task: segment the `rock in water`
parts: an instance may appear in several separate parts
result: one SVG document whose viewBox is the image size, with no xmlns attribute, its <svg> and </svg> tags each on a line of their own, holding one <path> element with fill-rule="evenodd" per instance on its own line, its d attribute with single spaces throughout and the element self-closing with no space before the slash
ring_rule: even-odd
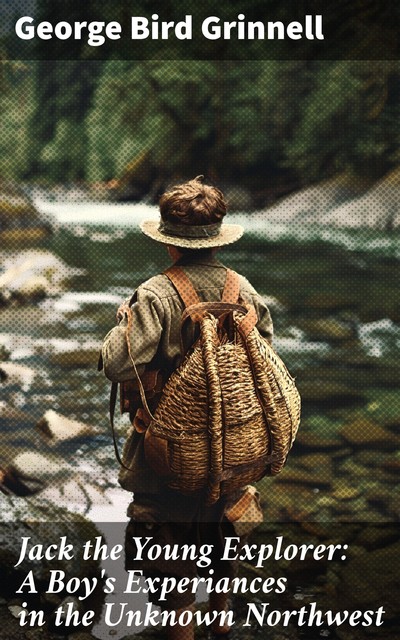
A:
<svg viewBox="0 0 400 640">
<path fill-rule="evenodd" d="M 54 445 L 64 441 L 67 441 L 86 436 L 92 436 L 96 431 L 94 427 L 71 419 L 59 414 L 53 410 L 48 410 L 39 421 L 36 426 L 41 433 L 48 438 L 50 443 Z"/>
<path fill-rule="evenodd" d="M 68 465 L 59 457 L 44 455 L 34 451 L 28 451 L 17 455 L 7 467 L 3 469 L 2 488 L 8 493 L 20 496 L 25 496 L 32 495 L 41 491 L 52 481 L 59 480 L 66 476 L 68 469 Z"/>
<path fill-rule="evenodd" d="M 320 222 L 321 212 L 328 211 L 365 191 L 366 186 L 358 182 L 346 174 L 342 174 L 331 179 L 324 181 L 319 184 L 309 186 L 285 198 L 270 208 L 265 212 L 268 220 L 280 223 L 287 223 L 295 220 L 304 223 L 313 223 Z"/>
<path fill-rule="evenodd" d="M 81 581 L 85 578 L 92 584 L 96 581 L 95 599 L 82 600 L 84 607 L 100 612 L 104 598 L 101 586 L 100 572 L 101 568 L 99 560 L 94 560 L 90 555 L 87 560 L 83 560 L 84 545 L 87 541 L 103 543 L 102 535 L 95 525 L 80 515 L 58 507 L 48 501 L 35 497 L 28 498 L 2 496 L 2 522 L 0 522 L 0 595 L 17 607 L 26 600 L 28 609 L 37 609 L 38 597 L 43 596 L 48 589 L 51 571 L 60 571 L 64 577 L 63 585 L 57 595 L 61 599 L 69 596 L 66 586 L 70 578 L 75 577 Z M 31 593 L 27 586 L 22 594 L 16 593 L 31 570 L 33 574 L 37 593 Z M 46 602 L 46 614 L 50 617 L 52 608 L 58 604 Z M 52 550 L 46 557 L 45 552 L 49 545 L 57 545 Z M 28 539 L 25 543 L 27 552 L 22 554 L 24 538 Z M 12 634 L 3 637 L 14 637 Z"/>
<path fill-rule="evenodd" d="M 400 543 L 398 542 L 380 549 L 359 554 L 352 558 L 349 551 L 349 561 L 342 569 L 340 573 L 340 581 L 338 586 L 339 606 L 352 610 L 376 610 L 383 605 L 385 611 L 384 620 L 396 618 L 400 615 L 400 588 L 399 569 Z"/>
<path fill-rule="evenodd" d="M 0 363 L 0 373 L 2 380 L 8 384 L 14 384 L 20 386 L 25 392 L 29 389 L 33 381 L 36 374 L 33 368 L 17 363 L 5 361 Z"/>
<path fill-rule="evenodd" d="M 400 436 L 391 432 L 369 418 L 360 417 L 344 425 L 340 429 L 339 434 L 348 442 L 353 445 L 360 446 L 366 446 L 383 448 L 387 449 L 391 449 L 395 446 L 400 444 Z"/>
<path fill-rule="evenodd" d="M 400 227 L 400 206 L 399 202 L 400 186 L 400 169 L 397 168 L 385 176 L 372 187 L 366 194 L 359 198 L 350 201 L 334 209 L 325 215 L 322 222 L 343 227 L 355 227 L 353 228 L 365 227 L 388 230 Z"/>
<path fill-rule="evenodd" d="M 47 295 L 59 293 L 65 281 L 78 271 L 69 267 L 61 260 L 48 251 L 29 250 L 8 257 L 5 263 L 5 270 L 0 276 L 0 303 L 6 304 L 13 299 L 24 302 L 33 299 L 41 298 Z"/>
<path fill-rule="evenodd" d="M 2 243 L 25 245 L 34 243 L 40 241 L 52 232 L 50 220 L 41 215 L 30 200 L 17 185 L 12 182 L 0 180 L 0 239 Z"/>
</svg>

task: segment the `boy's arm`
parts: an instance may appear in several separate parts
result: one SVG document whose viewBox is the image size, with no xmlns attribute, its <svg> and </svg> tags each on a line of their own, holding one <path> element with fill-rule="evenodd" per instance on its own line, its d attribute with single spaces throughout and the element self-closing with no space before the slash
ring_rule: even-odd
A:
<svg viewBox="0 0 400 640">
<path fill-rule="evenodd" d="M 261 335 L 271 343 L 273 336 L 273 324 L 268 306 L 267 305 L 262 297 L 247 280 L 244 276 L 240 276 L 240 295 L 244 301 L 253 305 L 257 313 L 258 320 L 256 325 Z"/>
<path fill-rule="evenodd" d="M 256 325 L 261 335 L 265 338 L 272 344 L 273 332 L 273 323 L 271 317 L 270 312 L 266 304 L 263 299 L 258 293 L 252 296 L 253 300 L 253 304 L 256 310 L 258 319 L 257 325 Z"/>
<path fill-rule="evenodd" d="M 157 351 L 162 332 L 163 308 L 161 301 L 152 291 L 141 286 L 136 293 L 134 302 L 130 308 L 132 314 L 131 327 L 129 338 L 131 349 L 131 353 L 137 367 L 139 375 L 143 373 L 145 365 L 151 362 Z M 121 382 L 135 378 L 134 369 L 128 351 L 126 334 L 128 323 L 126 303 L 122 303 L 117 312 L 117 318 L 121 318 L 118 325 L 111 330 L 104 339 L 102 350 L 103 363 L 105 375 L 114 382 Z"/>
</svg>

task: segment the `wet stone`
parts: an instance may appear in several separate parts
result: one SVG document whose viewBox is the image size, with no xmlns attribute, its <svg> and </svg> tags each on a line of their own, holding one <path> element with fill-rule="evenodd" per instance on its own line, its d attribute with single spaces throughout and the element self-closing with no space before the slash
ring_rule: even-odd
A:
<svg viewBox="0 0 400 640">
<path fill-rule="evenodd" d="M 327 438 L 322 437 L 316 433 L 303 431 L 300 428 L 298 435 L 297 435 L 295 444 L 296 448 L 303 447 L 307 449 L 326 450 L 338 449 L 342 447 L 343 443 L 339 438 L 335 438 L 331 437 Z"/>
<path fill-rule="evenodd" d="M 400 475 L 400 459 L 394 456 L 382 462 L 382 464 L 386 470 L 392 473 Z"/>
<path fill-rule="evenodd" d="M 397 520 L 399 520 L 400 518 L 400 493 L 395 494 L 397 495 L 393 495 L 388 504 L 388 513 Z"/>
<path fill-rule="evenodd" d="M 340 471 L 355 477 L 369 477 L 371 472 L 368 468 L 361 465 L 355 463 L 352 459 L 349 459 L 339 465 Z"/>
<path fill-rule="evenodd" d="M 356 538 L 355 543 L 363 547 L 368 550 L 374 550 L 389 546 L 399 540 L 399 535 L 398 526 L 394 524 L 385 523 L 385 525 L 373 526 L 371 525 L 363 529 Z"/>
<path fill-rule="evenodd" d="M 92 560 L 82 562 L 81 552 L 83 547 L 83 543 L 101 534 L 94 524 L 82 516 L 57 506 L 38 497 L 26 498 L 2 496 L 2 515 L 3 521 L 0 525 L 0 532 L 2 540 L 0 548 L 0 577 L 3 589 L 10 588 L 11 594 L 2 593 L 5 597 L 10 596 L 14 593 L 12 581 L 4 582 L 6 576 L 13 576 L 13 581 L 19 584 L 26 576 L 28 571 L 33 570 L 38 588 L 48 583 L 49 569 L 56 569 L 63 570 L 69 575 L 73 575 L 79 578 L 83 577 L 98 576 L 100 569 L 100 563 Z M 50 539 L 58 540 L 64 535 L 76 551 L 71 559 L 64 557 L 56 560 L 38 559 L 24 559 L 20 565 L 16 567 L 21 551 L 21 537 L 28 537 L 34 543 L 45 545 Z"/>
<path fill-rule="evenodd" d="M 23 365 L 16 363 L 7 361 L 0 363 L 0 369 L 3 380 L 8 384 L 18 385 L 25 389 L 29 388 L 34 380 L 36 373 L 34 369 L 25 365 Z"/>
<path fill-rule="evenodd" d="M 26 413 L 17 407 L 4 403 L 0 402 L 0 421 L 3 421 L 7 423 L 26 423 L 30 421 L 30 416 Z"/>
<path fill-rule="evenodd" d="M 300 379 L 298 386 L 303 402 L 308 402 L 318 404 L 324 404 L 328 403 L 336 406 L 345 406 L 352 403 L 357 402 L 363 399 L 363 395 L 356 390 L 337 382 L 325 381 L 321 376 L 313 380 L 301 381 Z"/>
<path fill-rule="evenodd" d="M 322 473 L 315 470 L 313 472 L 307 471 L 303 471 L 299 469 L 287 468 L 280 475 L 276 482 L 285 483 L 297 483 L 309 486 L 316 487 L 320 486 L 323 487 L 330 486 L 331 480 L 331 474 L 328 469 Z"/>
<path fill-rule="evenodd" d="M 96 369 L 99 357 L 99 349 L 84 349 L 81 349 L 56 353 L 51 356 L 51 363 L 60 367 L 73 368 L 90 367 Z"/>
<path fill-rule="evenodd" d="M 380 505 L 384 505 L 389 503 L 394 493 L 389 489 L 387 489 L 376 482 L 373 486 L 366 490 L 365 495 L 367 500 L 373 504 Z"/>
<path fill-rule="evenodd" d="M 354 327 L 348 325 L 333 318 L 328 318 L 324 319 L 303 321 L 300 325 L 300 327 L 305 330 L 312 340 L 335 342 L 339 342 L 352 339 L 355 337 L 355 332 Z"/>
<path fill-rule="evenodd" d="M 359 418 L 343 426 L 338 433 L 350 443 L 354 445 L 377 446 L 386 448 L 390 448 L 395 444 L 400 444 L 400 436 L 394 434 L 390 431 L 384 428 L 377 423 L 367 418 Z"/>
<path fill-rule="evenodd" d="M 332 496 L 337 499 L 342 501 L 351 500 L 360 496 L 361 491 L 357 488 L 349 486 L 339 486 L 332 494 Z"/>
<path fill-rule="evenodd" d="M 65 474 L 68 467 L 61 458 L 50 456 L 46 456 L 34 451 L 27 451 L 14 456 L 10 463 L 3 470 L 2 484 L 6 491 L 19 496 L 26 496 L 35 494 L 43 490 L 52 480 Z"/>
<path fill-rule="evenodd" d="M 371 466 L 375 467 L 381 464 L 384 464 L 387 457 L 387 453 L 377 450 L 363 450 L 361 451 L 357 451 L 353 454 L 354 460 L 358 463 L 362 465 Z"/>
<path fill-rule="evenodd" d="M 399 584 L 399 573 L 400 541 L 382 549 L 368 552 L 354 558 L 349 558 L 348 562 L 342 568 L 340 574 L 340 587 L 338 594 L 340 606 L 349 609 L 376 610 L 385 600 L 385 619 L 389 620 L 398 616 L 400 612 Z"/>
<path fill-rule="evenodd" d="M 305 469 L 313 472 L 314 470 L 322 468 L 325 475 L 330 475 L 332 471 L 332 462 L 330 456 L 321 452 L 316 454 L 312 454 L 297 456 L 296 459 L 296 464 Z"/>
<path fill-rule="evenodd" d="M 94 427 L 71 419 L 58 413 L 53 410 L 48 410 L 36 425 L 37 429 L 48 439 L 51 444 L 58 444 L 58 443 L 83 437 L 93 435 L 95 431 Z"/>
<path fill-rule="evenodd" d="M 355 306 L 354 297 L 351 295 L 333 293 L 317 292 L 319 293 L 314 293 L 308 296 L 305 302 L 305 307 L 309 307 L 315 309 L 330 311 L 353 308 Z"/>
</svg>

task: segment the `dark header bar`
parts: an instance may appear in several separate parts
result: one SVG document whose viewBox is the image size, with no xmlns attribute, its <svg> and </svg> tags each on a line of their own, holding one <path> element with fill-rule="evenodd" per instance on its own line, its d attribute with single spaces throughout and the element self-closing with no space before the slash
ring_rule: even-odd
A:
<svg viewBox="0 0 400 640">
<path fill-rule="evenodd" d="M 381 59 L 394 60 L 399 58 L 400 4 L 394 0 L 385 1 L 363 0 L 356 2 L 338 0 L 334 2 L 289 0 L 285 2 L 248 0 L 229 0 L 195 2 L 138 0 L 137 2 L 91 0 L 87 2 L 43 0 L 22 0 L 0 4 L 1 32 L 1 48 L 9 59 L 157 59 L 217 59 L 221 60 L 272 59 Z"/>
</svg>

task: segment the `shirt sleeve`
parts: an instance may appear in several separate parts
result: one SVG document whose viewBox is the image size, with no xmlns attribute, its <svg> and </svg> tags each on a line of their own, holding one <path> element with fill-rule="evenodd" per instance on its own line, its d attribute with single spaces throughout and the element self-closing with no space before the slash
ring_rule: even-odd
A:
<svg viewBox="0 0 400 640">
<path fill-rule="evenodd" d="M 145 365 L 151 362 L 157 351 L 162 332 L 164 311 L 161 301 L 151 290 L 141 285 L 136 293 L 134 302 L 131 307 L 132 315 L 131 328 L 129 338 L 131 350 L 131 354 L 140 375 L 144 370 Z M 121 382 L 135 378 L 133 365 L 129 355 L 126 336 L 128 321 L 126 317 L 108 333 L 103 341 L 102 354 L 105 376 L 115 382 Z"/>
<path fill-rule="evenodd" d="M 273 324 L 269 309 L 261 296 L 257 293 L 252 295 L 252 301 L 257 313 L 258 320 L 257 327 L 261 335 L 265 338 L 272 344 L 273 332 Z"/>
<path fill-rule="evenodd" d="M 273 336 L 273 324 L 268 306 L 262 297 L 247 280 L 244 276 L 240 276 L 240 281 L 241 285 L 240 290 L 240 294 L 244 301 L 253 305 L 256 311 L 258 320 L 256 325 L 261 335 L 271 343 Z"/>
</svg>

